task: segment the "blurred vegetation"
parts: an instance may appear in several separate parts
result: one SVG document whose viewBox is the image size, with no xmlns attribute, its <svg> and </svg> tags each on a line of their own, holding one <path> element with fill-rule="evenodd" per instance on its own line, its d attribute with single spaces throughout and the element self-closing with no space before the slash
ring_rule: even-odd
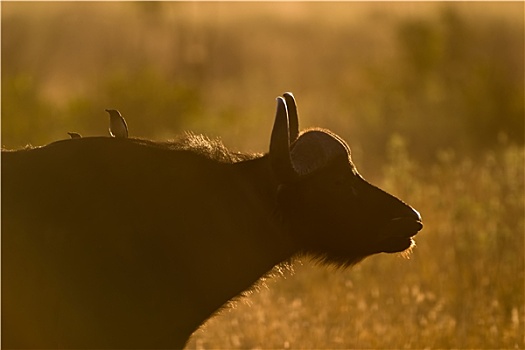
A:
<svg viewBox="0 0 525 350">
<path fill-rule="evenodd" d="M 272 4 L 192 3 L 8 3 L 2 3 L 2 144 L 8 147 L 47 143 L 65 136 L 67 131 L 75 130 L 87 135 L 107 133 L 105 108 L 118 108 L 127 119 L 132 136 L 166 139 L 187 129 L 222 136 L 230 146 L 266 151 L 274 109 L 274 97 L 285 91 L 294 91 L 300 105 L 303 125 L 328 127 L 345 137 L 358 155 L 363 153 L 380 164 L 386 157 L 386 147 L 391 134 L 402 134 L 418 160 L 434 161 L 439 149 L 450 148 L 462 154 L 481 154 L 497 145 L 498 136 L 505 135 L 512 144 L 524 144 L 524 35 L 522 3 L 432 4 L 282 3 L 278 13 Z"/>
<path fill-rule="evenodd" d="M 349 142 L 358 167 L 364 175 L 420 210 L 426 223 L 410 262 L 384 254 L 371 258 L 350 271 L 334 271 L 305 262 L 296 265 L 295 277 L 268 282 L 272 288 L 256 293 L 236 307 L 211 320 L 193 338 L 189 347 L 260 348 L 524 348 L 524 153 L 524 2 L 444 3 L 351 3 L 97 2 L 2 2 L 2 75 L 1 79 L 2 145 L 7 148 L 44 144 L 67 137 L 68 130 L 87 135 L 107 135 L 108 121 L 104 108 L 118 108 L 127 120 L 131 136 L 165 140 L 187 130 L 221 137 L 226 145 L 237 150 L 266 152 L 278 94 L 292 90 L 299 103 L 302 127 L 318 126 L 331 129 Z"/>
</svg>

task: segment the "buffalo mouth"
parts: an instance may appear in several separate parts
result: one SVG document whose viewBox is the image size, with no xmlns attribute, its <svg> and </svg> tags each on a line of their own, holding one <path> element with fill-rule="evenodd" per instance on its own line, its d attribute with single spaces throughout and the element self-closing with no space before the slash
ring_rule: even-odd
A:
<svg viewBox="0 0 525 350">
<path fill-rule="evenodd" d="M 393 219 L 386 224 L 382 231 L 383 233 L 380 239 L 384 252 L 391 253 L 401 252 L 411 248 L 414 244 L 414 240 L 411 238 L 414 236 L 421 230 L 423 226 L 421 221 L 410 217 L 399 217 Z"/>
</svg>

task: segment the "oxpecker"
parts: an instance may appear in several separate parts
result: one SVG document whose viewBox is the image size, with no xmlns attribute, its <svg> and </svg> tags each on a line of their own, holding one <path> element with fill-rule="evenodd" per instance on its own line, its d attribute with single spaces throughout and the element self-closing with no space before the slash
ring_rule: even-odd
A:
<svg viewBox="0 0 525 350">
<path fill-rule="evenodd" d="M 68 136 L 69 135 L 71 139 L 78 139 L 83 137 L 78 133 L 74 132 L 73 132 L 68 132 Z"/>
<path fill-rule="evenodd" d="M 110 109 L 105 109 L 105 111 L 109 113 L 110 119 L 110 123 L 109 132 L 112 137 L 123 138 L 128 138 L 128 128 L 125 120 L 122 116 L 118 110 Z"/>
</svg>

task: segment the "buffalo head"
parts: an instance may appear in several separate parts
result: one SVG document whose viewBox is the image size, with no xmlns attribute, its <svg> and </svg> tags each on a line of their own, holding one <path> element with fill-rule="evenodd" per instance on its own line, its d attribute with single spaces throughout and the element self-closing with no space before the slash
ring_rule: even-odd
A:
<svg viewBox="0 0 525 350">
<path fill-rule="evenodd" d="M 370 184 L 360 175 L 351 159 L 350 148 L 343 139 L 328 130 L 314 129 L 299 133 L 296 103 L 291 93 L 285 93 L 284 98 L 278 97 L 276 117 L 271 139 L 270 152 L 270 160 L 273 172 L 279 184 L 277 199 L 279 212 L 287 225 L 288 230 L 300 252 L 317 257 L 323 261 L 340 265 L 351 265 L 372 254 L 383 252 L 392 253 L 405 251 L 414 245 L 413 236 L 422 229 L 421 216 L 417 211 L 399 199 Z"/>
</svg>

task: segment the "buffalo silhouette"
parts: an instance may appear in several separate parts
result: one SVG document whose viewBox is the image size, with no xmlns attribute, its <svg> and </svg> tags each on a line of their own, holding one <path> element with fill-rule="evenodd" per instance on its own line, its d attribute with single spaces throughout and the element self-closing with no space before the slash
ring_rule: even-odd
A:
<svg viewBox="0 0 525 350">
<path fill-rule="evenodd" d="M 400 200 L 365 181 L 351 161 L 349 147 L 341 138 L 328 130 L 314 129 L 299 133 L 296 103 L 292 94 L 286 93 L 277 99 L 277 110 L 268 153 L 263 155 L 230 152 L 220 142 L 189 134 L 174 142 L 159 142 L 130 138 L 88 137 L 58 141 L 45 146 L 2 152 L 2 347 L 7 348 L 182 348 L 192 333 L 228 301 L 241 294 L 275 266 L 299 254 L 306 254 L 326 263 L 349 266 L 376 252 L 403 252 L 414 244 L 412 238 L 422 227 L 420 214 Z"/>
</svg>

